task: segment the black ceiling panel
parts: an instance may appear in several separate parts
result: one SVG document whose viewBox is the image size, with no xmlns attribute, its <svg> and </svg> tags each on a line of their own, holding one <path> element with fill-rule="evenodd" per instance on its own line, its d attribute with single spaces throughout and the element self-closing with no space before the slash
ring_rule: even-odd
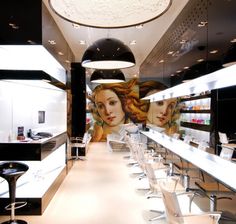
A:
<svg viewBox="0 0 236 224">
<path fill-rule="evenodd" d="M 208 61 L 222 62 L 228 50 L 232 44 L 230 41 L 236 38 L 236 0 L 190 0 L 180 14 L 147 57 L 142 64 L 140 68 L 140 78 L 154 77 L 164 81 L 167 85 L 171 86 L 171 79 L 175 79 L 174 85 L 179 83 L 183 80 L 183 75 L 186 71 L 194 67 L 196 68 L 196 64 L 201 63 L 201 59 L 205 62 L 205 66 L 209 67 Z M 218 52 L 214 54 L 210 53 L 210 51 L 217 50 Z M 205 22 L 207 22 L 205 26 L 203 26 Z"/>
</svg>

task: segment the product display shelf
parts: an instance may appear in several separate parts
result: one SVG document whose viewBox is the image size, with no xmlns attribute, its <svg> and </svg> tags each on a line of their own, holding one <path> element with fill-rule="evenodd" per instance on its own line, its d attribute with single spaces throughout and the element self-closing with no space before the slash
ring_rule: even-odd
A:
<svg viewBox="0 0 236 224">
<path fill-rule="evenodd" d="M 181 120 L 180 124 L 183 128 L 184 127 L 188 128 L 202 131 L 209 132 L 211 131 L 211 126 L 209 125 L 201 124 L 190 122 L 182 122 Z"/>
<path fill-rule="evenodd" d="M 202 95 L 184 97 L 184 98 L 180 99 L 181 106 L 180 115 L 181 113 L 179 125 L 180 123 L 180 130 L 182 130 L 185 135 L 189 135 L 190 136 L 197 141 L 202 141 L 209 142 L 210 140 L 210 134 L 212 130 L 211 108 L 211 95 L 212 94 L 209 93 Z"/>
<path fill-rule="evenodd" d="M 209 110 L 180 110 L 180 113 L 211 113 L 211 111 Z"/>
<path fill-rule="evenodd" d="M 211 98 L 211 94 L 209 92 L 208 94 L 193 96 L 180 98 L 182 99 L 180 101 L 182 102 L 196 100 L 200 99 Z"/>
</svg>

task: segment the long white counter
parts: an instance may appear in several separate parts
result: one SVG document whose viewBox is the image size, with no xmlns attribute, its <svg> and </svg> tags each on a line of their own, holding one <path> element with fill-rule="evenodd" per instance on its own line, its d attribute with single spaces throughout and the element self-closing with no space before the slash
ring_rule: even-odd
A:
<svg viewBox="0 0 236 224">
<path fill-rule="evenodd" d="M 150 131 L 142 131 L 141 133 L 171 151 L 185 160 L 193 164 L 216 179 L 220 182 L 236 192 L 236 175 L 235 177 L 236 169 L 236 163 L 223 159 L 218 156 L 201 150 L 195 147 L 191 146 L 180 140 L 175 139 L 163 133 L 150 129 Z"/>
</svg>

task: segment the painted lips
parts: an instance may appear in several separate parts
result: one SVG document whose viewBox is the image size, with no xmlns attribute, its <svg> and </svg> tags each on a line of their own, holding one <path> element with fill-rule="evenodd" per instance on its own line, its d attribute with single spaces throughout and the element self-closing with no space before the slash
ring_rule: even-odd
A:
<svg viewBox="0 0 236 224">
<path fill-rule="evenodd" d="M 165 121 L 166 118 L 164 117 L 157 117 L 161 122 Z"/>
<path fill-rule="evenodd" d="M 108 117 L 107 120 L 111 122 L 116 118 L 114 117 Z"/>
</svg>

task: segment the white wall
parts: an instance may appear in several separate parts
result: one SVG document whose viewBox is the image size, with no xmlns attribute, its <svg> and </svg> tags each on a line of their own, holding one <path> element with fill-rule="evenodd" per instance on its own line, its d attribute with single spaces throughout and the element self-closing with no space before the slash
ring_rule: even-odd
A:
<svg viewBox="0 0 236 224">
<path fill-rule="evenodd" d="M 10 134 L 13 139 L 16 138 L 18 126 L 24 126 L 25 136 L 28 129 L 32 129 L 34 131 L 49 131 L 55 133 L 66 131 L 66 121 L 67 117 L 66 106 L 67 101 L 66 92 L 51 85 L 47 83 L 43 83 L 42 81 L 9 81 L 5 80 L 0 82 L 0 141 L 7 141 Z M 38 121 L 38 111 L 45 111 L 45 123 L 39 124 Z"/>
</svg>

